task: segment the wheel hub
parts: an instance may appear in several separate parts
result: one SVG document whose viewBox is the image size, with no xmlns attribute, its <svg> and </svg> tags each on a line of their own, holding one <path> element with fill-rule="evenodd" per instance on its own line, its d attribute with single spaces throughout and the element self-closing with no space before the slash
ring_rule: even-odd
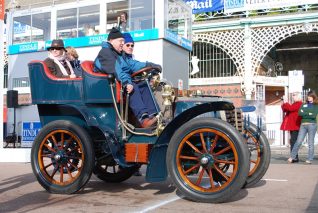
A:
<svg viewBox="0 0 318 213">
<path fill-rule="evenodd" d="M 209 154 L 203 154 L 200 159 L 200 162 L 201 166 L 206 167 L 211 167 L 213 166 L 215 161 L 214 160 L 213 156 Z"/>
<path fill-rule="evenodd" d="M 61 151 L 59 151 L 55 154 L 53 158 L 55 159 L 57 163 L 62 163 L 62 164 L 67 162 L 67 156 L 65 152 L 60 150 Z"/>
</svg>

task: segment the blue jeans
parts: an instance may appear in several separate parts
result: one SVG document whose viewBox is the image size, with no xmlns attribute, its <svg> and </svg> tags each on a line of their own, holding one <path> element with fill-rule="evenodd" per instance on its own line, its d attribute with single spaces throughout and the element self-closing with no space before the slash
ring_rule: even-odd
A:
<svg viewBox="0 0 318 213">
<path fill-rule="evenodd" d="M 151 92 L 146 82 L 144 81 L 142 82 L 136 83 L 132 83 L 134 89 L 133 89 L 132 93 L 130 93 L 129 101 L 129 105 L 133 112 L 136 117 L 140 120 L 141 120 L 142 115 L 145 114 L 151 115 L 157 113 L 158 113 L 156 107 L 154 100 L 153 100 Z"/>
<path fill-rule="evenodd" d="M 300 129 L 298 135 L 297 140 L 293 148 L 291 153 L 291 157 L 292 159 L 296 159 L 296 155 L 298 154 L 299 149 L 303 142 L 307 133 L 308 133 L 308 156 L 307 160 L 312 161 L 314 157 L 314 139 L 317 129 L 317 124 L 315 123 L 311 123 L 313 124 L 305 124 L 307 125 L 302 124 L 300 127 Z"/>
</svg>

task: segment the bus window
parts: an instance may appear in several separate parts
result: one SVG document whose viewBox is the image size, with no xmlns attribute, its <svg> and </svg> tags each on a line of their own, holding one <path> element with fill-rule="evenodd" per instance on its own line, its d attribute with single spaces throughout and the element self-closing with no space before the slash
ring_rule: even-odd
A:
<svg viewBox="0 0 318 213">
<path fill-rule="evenodd" d="M 168 29 L 172 32 L 176 33 L 178 35 L 187 39 L 191 39 L 192 37 L 192 27 L 191 22 L 192 12 L 190 7 L 181 3 L 178 1 L 173 0 L 169 0 L 168 3 L 168 16 L 167 14 L 168 20 Z"/>
<path fill-rule="evenodd" d="M 27 16 L 14 17 L 13 22 L 14 23 L 13 30 L 13 44 L 25 43 L 26 42 L 31 42 L 31 15 L 27 15 Z"/>
<path fill-rule="evenodd" d="M 123 31 L 130 31 L 129 24 L 128 26 L 129 20 L 128 1 L 121 1 L 117 2 L 109 3 L 107 5 L 107 29 L 106 27 L 107 33 L 113 28 L 111 27 L 119 27 L 119 26 L 121 23 L 120 16 L 126 14 L 127 14 L 127 19 L 128 21 Z"/>
<path fill-rule="evenodd" d="M 73 36 L 72 33 L 78 34 L 77 33 L 77 8 L 75 8 L 71 9 L 61 10 L 57 11 L 57 38 L 61 39 L 66 38 L 72 37 Z"/>
<path fill-rule="evenodd" d="M 33 14 L 32 17 L 32 36 L 31 40 L 34 41 L 43 41 L 50 40 L 50 36 L 51 22 L 50 23 L 51 17 L 51 13 L 41 13 L 39 14 Z"/>
<path fill-rule="evenodd" d="M 100 23 L 99 19 L 99 15 L 100 11 L 99 5 L 91 5 L 93 6 L 80 7 L 79 10 L 79 22 L 78 20 L 79 26 L 79 37 L 82 36 L 89 36 L 99 34 L 100 27 L 99 23 Z"/>
<path fill-rule="evenodd" d="M 130 16 L 129 22 L 131 31 L 138 30 L 150 29 L 154 28 L 154 0 L 133 0 L 135 1 L 130 1 L 130 8 L 131 8 L 129 16 Z"/>
</svg>

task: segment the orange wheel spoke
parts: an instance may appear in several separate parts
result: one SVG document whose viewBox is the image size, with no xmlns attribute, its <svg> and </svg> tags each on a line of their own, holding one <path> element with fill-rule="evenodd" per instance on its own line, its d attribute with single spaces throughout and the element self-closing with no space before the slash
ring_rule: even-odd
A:
<svg viewBox="0 0 318 213">
<path fill-rule="evenodd" d="M 233 161 L 221 160 L 215 159 L 215 162 L 218 163 L 230 164 L 234 165 L 236 163 Z"/>
<path fill-rule="evenodd" d="M 211 154 L 216 146 L 217 142 L 219 138 L 219 135 L 216 135 L 214 139 L 213 141 L 212 139 L 212 146 L 211 144 L 210 154 Z"/>
<path fill-rule="evenodd" d="M 215 154 L 215 155 L 219 155 L 225 153 L 227 151 L 231 150 L 231 147 L 229 146 L 225 148 L 216 153 Z"/>
<path fill-rule="evenodd" d="M 186 142 L 194 151 L 195 149 L 195 152 L 202 154 L 204 154 L 198 150 L 191 142 L 187 141 Z"/>
<path fill-rule="evenodd" d="M 52 158 L 52 154 L 42 154 L 41 157 L 44 158 L 42 157 Z"/>
<path fill-rule="evenodd" d="M 51 137 L 53 140 L 54 145 L 59 149 L 58 143 L 54 135 L 51 136 Z"/>
<path fill-rule="evenodd" d="M 202 168 L 202 169 L 199 175 L 198 179 L 196 183 L 197 185 L 201 185 L 200 184 L 202 180 L 202 179 L 205 169 Z"/>
<path fill-rule="evenodd" d="M 180 159 L 194 160 L 199 161 L 198 157 L 186 156 L 182 155 L 181 157 L 180 155 Z"/>
<path fill-rule="evenodd" d="M 203 150 L 206 154 L 208 152 L 206 146 L 206 144 L 204 138 L 203 133 L 200 133 L 201 142 L 202 144 Z"/>
<path fill-rule="evenodd" d="M 52 163 L 51 163 L 47 165 L 43 168 L 45 169 L 51 166 L 52 165 L 54 164 Z"/>
<path fill-rule="evenodd" d="M 215 170 L 227 181 L 228 181 L 229 177 L 222 171 L 217 167 L 214 167 Z"/>
<path fill-rule="evenodd" d="M 71 162 L 68 160 L 68 162 L 74 169 L 78 170 L 79 168 Z"/>
<path fill-rule="evenodd" d="M 63 177 L 64 171 L 63 170 L 64 166 L 61 166 L 60 169 L 60 180 L 61 184 L 63 181 Z"/>
<path fill-rule="evenodd" d="M 63 147 L 64 141 L 64 133 L 62 131 L 61 136 L 61 141 Z"/>
<path fill-rule="evenodd" d="M 46 144 L 43 145 L 49 150 L 55 153 L 56 153 L 56 149 L 55 151 L 53 148 Z"/>
<path fill-rule="evenodd" d="M 250 160 L 250 162 L 256 164 L 257 162 L 258 161 L 252 160 Z"/>
<path fill-rule="evenodd" d="M 208 173 L 211 186 L 211 188 L 212 188 L 216 187 L 214 186 L 214 182 L 211 169 L 209 169 Z"/>
<path fill-rule="evenodd" d="M 67 172 L 71 179 L 73 179 L 73 177 L 70 170 L 68 166 L 66 166 Z"/>
<path fill-rule="evenodd" d="M 50 178 L 53 178 L 57 171 L 58 171 L 58 167 L 56 166 L 53 171 L 51 175 L 50 174 Z"/>
<path fill-rule="evenodd" d="M 197 164 L 195 165 L 183 173 L 186 175 L 195 169 L 201 166 L 199 165 L 201 164 Z"/>
</svg>

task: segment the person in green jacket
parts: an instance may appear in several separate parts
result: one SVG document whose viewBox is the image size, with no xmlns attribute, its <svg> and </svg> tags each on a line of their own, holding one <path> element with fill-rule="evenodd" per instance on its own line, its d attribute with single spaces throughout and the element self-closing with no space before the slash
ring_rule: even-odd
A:
<svg viewBox="0 0 318 213">
<path fill-rule="evenodd" d="M 288 160 L 289 163 L 293 163 L 296 162 L 296 157 L 298 153 L 299 149 L 303 142 L 308 132 L 308 156 L 306 162 L 308 164 L 310 164 L 314 157 L 314 140 L 317 129 L 317 123 L 316 118 L 318 114 L 318 101 L 317 96 L 314 92 L 310 92 L 308 95 L 307 99 L 307 103 L 303 104 L 298 113 L 302 118 L 301 120 L 301 124 L 297 140 L 292 150 L 290 158 Z"/>
</svg>

